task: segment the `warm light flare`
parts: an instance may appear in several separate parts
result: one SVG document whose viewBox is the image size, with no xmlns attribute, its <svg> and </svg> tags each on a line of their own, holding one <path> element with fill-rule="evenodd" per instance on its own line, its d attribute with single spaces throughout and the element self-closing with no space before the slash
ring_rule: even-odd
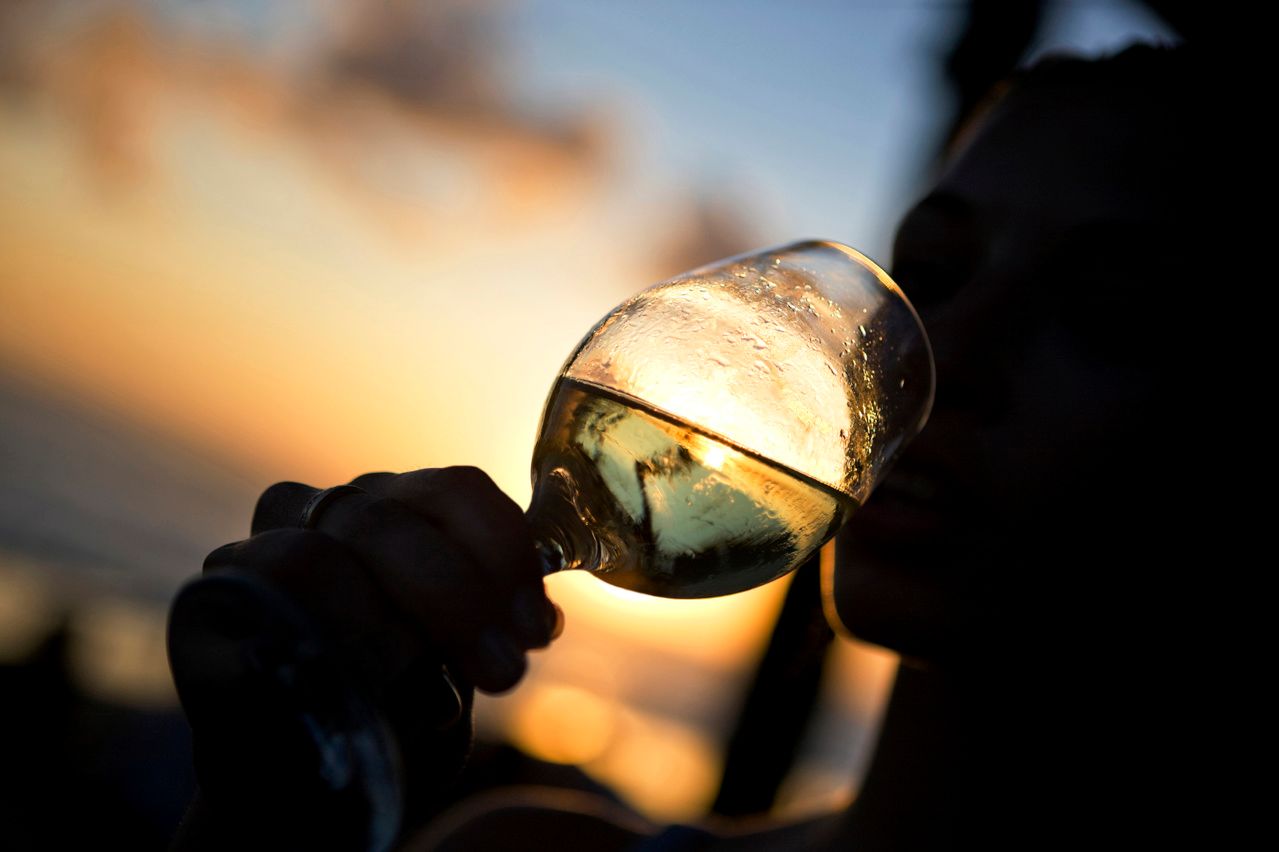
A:
<svg viewBox="0 0 1279 852">
<path fill-rule="evenodd" d="M 565 636 L 581 627 L 590 630 L 605 630 L 649 648 L 659 649 L 676 657 L 724 669 L 739 668 L 754 658 L 780 608 L 790 576 L 755 589 L 726 597 L 691 600 L 668 599 L 644 595 L 610 585 L 582 571 L 566 571 L 551 576 L 547 581 L 547 593 L 568 612 L 569 626 Z"/>
<path fill-rule="evenodd" d="M 123 599 L 102 599 L 78 611 L 71 624 L 70 664 L 80 686 L 92 695 L 111 702 L 134 706 L 176 706 L 176 697 L 167 665 L 165 634 L 166 630 L 166 612 Z"/>
<path fill-rule="evenodd" d="M 631 710 L 623 715 L 624 736 L 618 738 L 616 746 L 583 768 L 630 800 L 643 803 L 645 814 L 659 821 L 690 821 L 702 817 L 706 812 L 717 788 L 720 757 L 708 738 L 687 725 Z"/>
<path fill-rule="evenodd" d="M 0 551 L 0 665 L 23 659 L 38 647 L 39 643 L 56 627 L 59 615 L 52 592 L 41 579 L 37 567 L 12 558 Z"/>
<path fill-rule="evenodd" d="M 511 735 L 516 745 L 534 757 L 557 763 L 584 764 L 599 758 L 614 741 L 621 707 L 615 700 L 609 700 L 579 687 L 559 684 L 531 684 L 522 694 L 515 708 L 511 726 Z"/>
<path fill-rule="evenodd" d="M 836 687 L 833 692 L 837 702 L 853 717 L 876 723 L 886 704 L 900 660 L 899 654 L 884 648 L 858 641 L 839 643 L 832 659 L 832 682 Z"/>
<path fill-rule="evenodd" d="M 721 470 L 728 456 L 728 451 L 726 447 L 716 444 L 709 444 L 701 455 L 702 463 L 706 466 L 716 470 Z"/>
</svg>

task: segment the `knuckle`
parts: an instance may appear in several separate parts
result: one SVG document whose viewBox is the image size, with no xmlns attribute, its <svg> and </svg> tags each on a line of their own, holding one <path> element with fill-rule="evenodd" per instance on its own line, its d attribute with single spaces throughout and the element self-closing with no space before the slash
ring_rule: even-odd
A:
<svg viewBox="0 0 1279 852">
<path fill-rule="evenodd" d="M 376 492 L 383 496 L 414 503 L 430 497 L 440 490 L 439 479 L 443 469 L 433 468 L 426 468 L 390 476 L 379 483 Z"/>
<path fill-rule="evenodd" d="M 475 661 L 477 685 L 489 692 L 503 691 L 511 688 L 521 680 L 527 669 L 527 657 L 522 646 L 513 638 L 501 630 L 491 628 L 483 633 L 479 639 L 478 656 Z"/>
<path fill-rule="evenodd" d="M 522 656 L 515 661 L 498 664 L 487 662 L 480 665 L 474 675 L 473 680 L 478 688 L 489 693 L 502 693 L 514 688 L 523 678 L 527 669 L 527 659 Z"/>
<path fill-rule="evenodd" d="M 405 512 L 396 501 L 371 494 L 355 494 L 343 494 L 330 504 L 319 514 L 316 529 L 340 540 L 355 544 L 366 538 L 376 539 L 393 534 L 404 526 Z"/>
<path fill-rule="evenodd" d="M 334 542 L 326 536 L 310 530 L 296 529 L 278 529 L 261 534 L 261 538 L 280 554 L 281 561 L 293 564 L 313 564 L 330 560 L 341 552 Z"/>
<path fill-rule="evenodd" d="M 341 505 L 341 512 L 352 516 L 369 525 L 380 528 L 392 528 L 402 524 L 404 514 L 399 503 L 393 500 L 377 496 L 350 495 L 340 504 L 335 504 L 334 509 Z"/>
<path fill-rule="evenodd" d="M 298 482 L 279 482 L 267 488 L 260 496 L 255 507 L 251 524 L 252 532 L 257 533 L 267 529 L 294 526 L 308 497 L 317 490 L 312 487 Z"/>
<path fill-rule="evenodd" d="M 366 490 L 373 491 L 380 489 L 388 480 L 392 480 L 396 478 L 396 474 L 389 472 L 369 472 L 360 475 L 351 480 L 349 484 Z"/>
<path fill-rule="evenodd" d="M 297 493 L 299 488 L 309 488 L 300 483 L 288 481 L 275 483 L 264 490 L 258 501 L 259 506 L 275 504 L 293 497 Z"/>
<path fill-rule="evenodd" d="M 204 560 L 203 569 L 207 571 L 231 568 L 254 570 L 273 570 L 295 565 L 313 565 L 332 560 L 339 550 L 330 539 L 315 532 L 296 528 L 282 528 L 265 531 L 245 540 L 225 545 L 214 550 Z"/>
<path fill-rule="evenodd" d="M 489 475 L 480 468 L 472 466 L 453 466 L 437 470 L 436 478 L 439 485 L 450 490 L 455 490 L 467 493 L 473 493 L 491 490 L 497 488 Z"/>
</svg>

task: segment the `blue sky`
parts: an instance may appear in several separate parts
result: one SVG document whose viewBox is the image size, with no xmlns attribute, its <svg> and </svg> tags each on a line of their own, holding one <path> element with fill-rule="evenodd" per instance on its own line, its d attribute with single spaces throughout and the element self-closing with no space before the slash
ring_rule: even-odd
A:
<svg viewBox="0 0 1279 852">
<path fill-rule="evenodd" d="M 520 98 L 529 105 L 550 110 L 607 105 L 624 129 L 631 168 L 649 186 L 682 184 L 726 194 L 728 201 L 745 206 L 763 244 L 811 236 L 843 240 L 885 259 L 895 223 L 922 188 L 925 165 L 946 112 L 938 99 L 939 59 L 958 25 L 959 4 L 940 2 L 819 2 L 784 4 L 761 0 L 688 3 L 677 0 L 595 3 L 533 0 L 512 5 L 508 37 L 514 53 L 505 58 Z M 1064 48 L 1093 52 L 1116 48 L 1137 37 L 1165 34 L 1159 22 L 1135 4 L 1102 1 L 1054 4 L 1036 51 Z"/>
</svg>

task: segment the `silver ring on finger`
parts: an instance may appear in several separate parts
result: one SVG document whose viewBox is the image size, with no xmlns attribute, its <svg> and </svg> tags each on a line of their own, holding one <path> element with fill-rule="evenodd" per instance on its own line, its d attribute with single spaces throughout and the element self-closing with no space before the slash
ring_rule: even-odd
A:
<svg viewBox="0 0 1279 852">
<path fill-rule="evenodd" d="M 322 514 L 336 499 L 346 494 L 363 494 L 367 492 L 357 486 L 349 484 L 342 484 L 318 491 L 308 499 L 299 517 L 298 526 L 304 529 L 315 529 Z"/>
</svg>

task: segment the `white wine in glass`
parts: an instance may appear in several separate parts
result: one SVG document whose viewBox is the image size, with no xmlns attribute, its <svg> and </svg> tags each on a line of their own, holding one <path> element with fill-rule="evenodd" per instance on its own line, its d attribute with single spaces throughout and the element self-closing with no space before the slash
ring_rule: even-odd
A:
<svg viewBox="0 0 1279 852">
<path fill-rule="evenodd" d="M 810 241 L 724 260 L 661 283 L 625 301 L 590 331 L 562 368 L 548 398 L 533 459 L 533 499 L 528 513 L 548 570 L 587 569 L 609 583 L 640 592 L 675 598 L 713 597 L 753 588 L 795 569 L 831 537 L 867 496 L 899 450 L 925 423 L 933 397 L 934 367 L 923 325 L 899 288 L 878 266 L 853 249 L 833 242 Z"/>
</svg>

